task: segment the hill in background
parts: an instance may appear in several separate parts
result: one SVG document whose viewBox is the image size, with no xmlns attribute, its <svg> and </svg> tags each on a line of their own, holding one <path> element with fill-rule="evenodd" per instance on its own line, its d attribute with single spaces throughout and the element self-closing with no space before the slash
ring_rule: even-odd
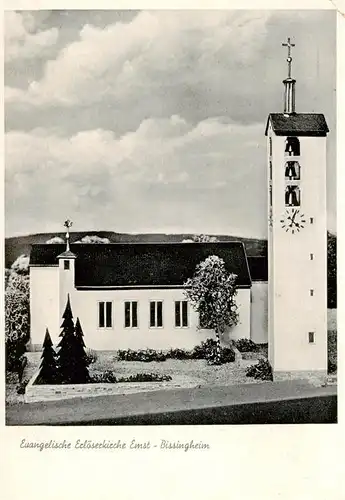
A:
<svg viewBox="0 0 345 500">
<path fill-rule="evenodd" d="M 119 233 L 107 231 L 86 231 L 82 232 L 71 232 L 70 240 L 72 244 L 87 235 L 96 235 L 102 238 L 108 238 L 111 243 L 144 242 L 181 242 L 184 240 L 193 238 L 193 234 L 150 234 L 135 234 Z M 7 238 L 5 240 L 5 267 L 9 268 L 17 257 L 23 254 L 30 255 L 31 244 L 44 243 L 56 235 L 65 239 L 65 232 L 60 233 L 45 233 Z M 244 243 L 246 250 L 248 256 L 267 256 L 267 241 L 253 238 L 244 238 L 226 235 L 215 235 L 219 241 L 240 241 Z"/>
</svg>

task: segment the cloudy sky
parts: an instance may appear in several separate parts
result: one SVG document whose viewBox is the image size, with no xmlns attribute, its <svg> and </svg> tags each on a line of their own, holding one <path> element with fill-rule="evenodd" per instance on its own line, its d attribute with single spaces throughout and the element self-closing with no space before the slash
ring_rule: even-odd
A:
<svg viewBox="0 0 345 500">
<path fill-rule="evenodd" d="M 328 155 L 328 220 L 330 229 L 335 230 L 335 114 L 336 106 L 335 83 L 335 12 L 331 11 L 23 11 L 5 13 L 5 90 L 6 236 L 60 230 L 66 217 L 72 218 L 75 230 L 112 230 L 122 232 L 189 232 L 218 233 L 254 237 L 267 237 L 265 169 L 265 122 L 269 113 L 282 111 L 283 80 L 286 76 L 286 50 L 280 45 L 289 35 L 296 44 L 293 54 L 293 75 L 297 80 L 297 112 L 324 112 L 330 129 Z"/>
</svg>

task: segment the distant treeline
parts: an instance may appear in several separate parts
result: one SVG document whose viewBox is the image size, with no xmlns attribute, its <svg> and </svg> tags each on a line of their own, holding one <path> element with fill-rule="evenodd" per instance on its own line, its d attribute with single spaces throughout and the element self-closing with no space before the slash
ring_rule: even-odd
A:
<svg viewBox="0 0 345 500">
<path fill-rule="evenodd" d="M 104 238 L 108 238 L 111 243 L 144 242 L 148 243 L 159 242 L 180 242 L 193 238 L 194 234 L 138 234 L 119 233 L 107 231 L 86 231 L 84 232 L 71 232 L 70 241 L 72 243 L 79 240 L 88 235 L 95 235 Z M 30 255 L 31 244 L 43 243 L 56 236 L 62 237 L 65 240 L 65 233 L 47 233 L 7 238 L 5 241 L 5 265 L 8 269 L 20 254 Z M 267 256 L 267 241 L 253 238 L 243 238 L 234 236 L 222 235 L 215 235 L 218 241 L 243 241 L 248 255 L 255 256 Z"/>
<path fill-rule="evenodd" d="M 111 243 L 142 242 L 181 242 L 184 240 L 192 239 L 195 235 L 191 234 L 135 234 L 119 233 L 107 231 L 90 231 L 88 232 L 75 232 L 71 233 L 71 242 L 77 241 L 90 234 L 98 236 L 102 238 L 108 238 Z M 5 239 L 5 267 L 9 269 L 18 256 L 25 254 L 29 256 L 32 244 L 43 243 L 56 236 L 64 238 L 66 233 L 45 233 L 9 238 Z M 336 236 L 328 232 L 328 308 L 335 308 L 337 305 L 337 287 Z M 263 257 L 267 256 L 267 241 L 253 238 L 244 238 L 226 235 L 215 235 L 218 241 L 242 241 L 246 249 L 247 255 L 251 257 Z"/>
</svg>

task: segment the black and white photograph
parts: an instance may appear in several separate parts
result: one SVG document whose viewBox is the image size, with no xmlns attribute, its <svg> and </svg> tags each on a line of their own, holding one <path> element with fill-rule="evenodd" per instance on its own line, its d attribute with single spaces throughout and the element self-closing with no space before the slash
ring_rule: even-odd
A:
<svg viewBox="0 0 345 500">
<path fill-rule="evenodd" d="M 5 190 L 4 305 L 6 400 L 6 426 L 169 426 L 273 424 L 337 424 L 337 410 L 337 52 L 337 10 L 64 10 L 7 10 L 4 14 Z M 148 445 L 168 449 L 208 447 L 207 441 L 161 439 Z M 35 440 L 26 439 L 22 447 L 35 448 Z M 103 447 L 112 445 L 104 433 Z"/>
</svg>

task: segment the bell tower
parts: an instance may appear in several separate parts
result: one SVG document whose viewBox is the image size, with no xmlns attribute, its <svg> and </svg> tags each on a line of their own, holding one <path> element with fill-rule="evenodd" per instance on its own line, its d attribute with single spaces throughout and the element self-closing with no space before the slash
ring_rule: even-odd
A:
<svg viewBox="0 0 345 500">
<path fill-rule="evenodd" d="M 295 112 L 295 81 L 291 76 L 291 49 L 294 45 L 288 37 L 287 43 L 281 44 L 288 49 L 288 76 L 284 81 L 284 101 L 283 112 L 270 114 L 266 124 L 268 177 L 268 280 L 268 325 L 269 359 L 273 370 L 274 380 L 305 378 L 323 381 L 327 375 L 327 224 L 326 201 L 326 138 L 329 131 L 323 114 Z"/>
</svg>

